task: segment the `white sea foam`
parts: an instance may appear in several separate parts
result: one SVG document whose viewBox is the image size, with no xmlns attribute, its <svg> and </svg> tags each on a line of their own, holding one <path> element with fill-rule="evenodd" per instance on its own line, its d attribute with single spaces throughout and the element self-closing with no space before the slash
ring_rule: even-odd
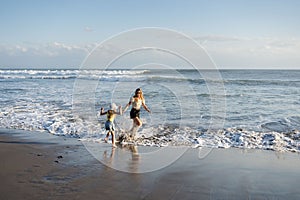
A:
<svg viewBox="0 0 300 200">
<path fill-rule="evenodd" d="M 232 128 L 216 131 L 197 130 L 196 128 L 185 127 L 180 129 L 168 126 L 161 126 L 154 128 L 146 128 L 139 130 L 135 144 L 145 146 L 153 146 L 182 145 L 195 147 L 227 148 L 231 147 L 251 149 L 264 149 L 278 151 L 283 151 L 300 152 L 300 131 L 294 130 L 288 133 L 281 133 L 273 131 L 267 132 L 258 132 Z M 32 105 L 20 105 L 13 107 L 7 108 L 6 111 L 0 113 L 0 126 L 7 128 L 40 131 L 46 131 L 55 135 L 62 135 L 81 138 L 83 140 L 98 142 L 102 140 L 105 135 L 105 131 L 103 128 L 103 122 L 96 122 L 82 119 L 72 115 L 71 110 L 62 110 L 54 105 L 30 104 Z M 116 134 L 120 134 L 126 130 L 119 129 Z"/>
<path fill-rule="evenodd" d="M 130 77 L 134 75 L 140 75 L 148 72 L 148 70 L 0 70 L 0 79 L 72 79 L 77 78 L 94 79 L 98 80 L 99 78 L 107 80 L 107 79 L 119 77 L 120 78 L 125 76 Z"/>
<path fill-rule="evenodd" d="M 250 149 L 262 149 L 278 151 L 283 151 L 300 152 L 300 131 L 294 130 L 288 133 L 281 133 L 273 131 L 267 132 L 263 132 L 249 131 L 235 128 L 231 128 L 215 131 L 200 130 L 195 128 L 188 127 L 178 128 L 170 126 L 159 126 L 155 128 L 150 127 L 139 130 L 135 144 L 145 146 L 165 146 L 169 145 L 182 146 L 190 146 L 196 148 L 200 147 L 221 148 L 227 148 L 232 147 Z M 1 127 L 34 131 L 46 131 L 55 135 L 62 135 L 80 138 L 82 140 L 94 142 L 101 142 L 105 135 L 105 131 L 103 128 L 104 119 L 99 122 L 91 121 L 82 119 L 73 115 L 71 110 L 62 110 L 54 105 L 33 104 L 25 105 L 20 104 L 6 109 L 6 111 L 0 113 L 0 125 Z M 119 129 L 115 133 L 120 134 L 127 131 L 123 129 Z"/>
<path fill-rule="evenodd" d="M 275 132 L 262 132 L 248 131 L 236 129 L 231 129 L 221 130 L 214 132 L 199 132 L 188 127 L 181 129 L 170 130 L 170 128 L 163 128 L 161 127 L 157 129 L 145 130 L 138 134 L 137 139 L 132 143 L 142 146 L 189 146 L 195 148 L 207 147 L 210 148 L 231 148 L 254 149 L 272 150 L 282 152 L 300 152 L 300 131 L 296 130 L 287 134 Z M 99 142 L 104 136 L 105 130 L 102 134 L 88 135 L 80 139 L 86 141 Z"/>
</svg>

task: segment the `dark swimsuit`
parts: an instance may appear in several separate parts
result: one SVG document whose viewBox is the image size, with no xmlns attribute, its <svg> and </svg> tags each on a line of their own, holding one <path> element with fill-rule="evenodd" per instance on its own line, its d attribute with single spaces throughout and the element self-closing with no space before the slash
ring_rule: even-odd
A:
<svg viewBox="0 0 300 200">
<path fill-rule="evenodd" d="M 132 108 L 130 112 L 130 118 L 133 119 L 137 117 L 140 118 L 139 114 L 140 112 L 141 111 L 134 108 Z"/>
</svg>

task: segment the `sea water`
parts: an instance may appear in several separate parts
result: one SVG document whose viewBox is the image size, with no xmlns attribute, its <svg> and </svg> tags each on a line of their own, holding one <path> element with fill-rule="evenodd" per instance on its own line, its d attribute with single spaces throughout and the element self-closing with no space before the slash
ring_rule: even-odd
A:
<svg viewBox="0 0 300 200">
<path fill-rule="evenodd" d="M 34 131 L 45 131 L 51 134 L 77 137 L 83 140 L 100 141 L 105 136 L 104 124 L 107 117 L 98 115 L 102 106 L 107 110 L 111 101 L 123 107 L 127 104 L 135 89 L 141 87 L 144 93 L 146 104 L 151 110 L 151 114 L 142 109 L 140 114 L 144 125 L 138 130 L 136 142 L 139 145 L 162 146 L 169 145 L 185 145 L 195 147 L 204 147 L 226 148 L 230 147 L 263 149 L 300 152 L 300 71 L 294 70 L 218 70 L 221 78 L 217 80 L 207 79 L 204 73 L 213 73 L 209 71 L 199 72 L 195 70 L 131 70 L 24 70 L 0 70 L 0 128 L 19 129 Z M 117 116 L 115 121 L 117 134 L 125 133 L 133 126 L 129 116 L 129 110 L 121 116 Z M 208 84 L 217 84 L 218 89 L 211 88 Z"/>
</svg>

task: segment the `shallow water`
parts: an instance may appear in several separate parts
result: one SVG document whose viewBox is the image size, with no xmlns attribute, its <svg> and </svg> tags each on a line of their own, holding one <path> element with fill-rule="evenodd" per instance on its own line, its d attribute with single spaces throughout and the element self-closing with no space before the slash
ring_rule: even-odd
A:
<svg viewBox="0 0 300 200">
<path fill-rule="evenodd" d="M 267 149 L 279 151 L 290 151 L 299 152 L 300 122 L 300 90 L 300 71 L 282 70 L 226 70 L 220 71 L 221 79 L 213 79 L 211 75 L 212 71 L 178 70 L 114 70 L 109 71 L 87 70 L 0 70 L 1 111 L 0 116 L 0 127 L 14 129 L 20 129 L 38 131 L 46 131 L 52 134 L 79 137 L 83 140 L 100 141 L 105 132 L 103 128 L 106 116 L 99 116 L 100 107 L 108 108 L 110 102 L 125 106 L 136 87 L 142 87 L 146 101 L 152 112 L 152 115 L 141 109 L 141 117 L 143 121 L 143 126 L 138 132 L 136 142 L 141 145 L 157 146 L 172 145 L 187 145 L 195 147 L 205 146 L 223 148 L 233 147 Z M 129 117 L 129 110 L 123 115 L 116 118 L 117 133 L 126 132 L 130 129 L 132 123 Z"/>
</svg>

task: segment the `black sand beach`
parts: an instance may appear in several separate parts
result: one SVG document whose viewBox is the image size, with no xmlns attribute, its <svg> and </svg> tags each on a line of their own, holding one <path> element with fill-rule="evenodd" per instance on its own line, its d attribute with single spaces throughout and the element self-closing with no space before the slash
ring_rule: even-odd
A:
<svg viewBox="0 0 300 200">
<path fill-rule="evenodd" d="M 0 199 L 91 199 L 226 199 L 300 199 L 299 187 L 300 175 L 299 169 L 300 159 L 298 153 L 277 153 L 272 151 L 233 149 L 214 149 L 206 157 L 199 159 L 199 149 L 188 149 L 182 157 L 172 164 L 162 169 L 146 173 L 133 173 L 121 172 L 106 166 L 92 156 L 81 142 L 73 138 L 65 138 L 61 136 L 53 136 L 46 133 L 35 133 L 22 131 L 1 129 L 0 134 L 0 151 L 1 161 L 0 176 L 1 180 Z M 117 156 L 133 153 L 128 147 L 118 147 L 111 159 L 115 160 L 123 159 Z M 112 153 L 109 144 L 105 144 L 107 149 L 108 158 Z M 139 151 L 148 147 L 138 147 Z M 133 158 L 127 162 L 135 162 Z M 137 153 L 137 157 L 142 156 Z"/>
</svg>

